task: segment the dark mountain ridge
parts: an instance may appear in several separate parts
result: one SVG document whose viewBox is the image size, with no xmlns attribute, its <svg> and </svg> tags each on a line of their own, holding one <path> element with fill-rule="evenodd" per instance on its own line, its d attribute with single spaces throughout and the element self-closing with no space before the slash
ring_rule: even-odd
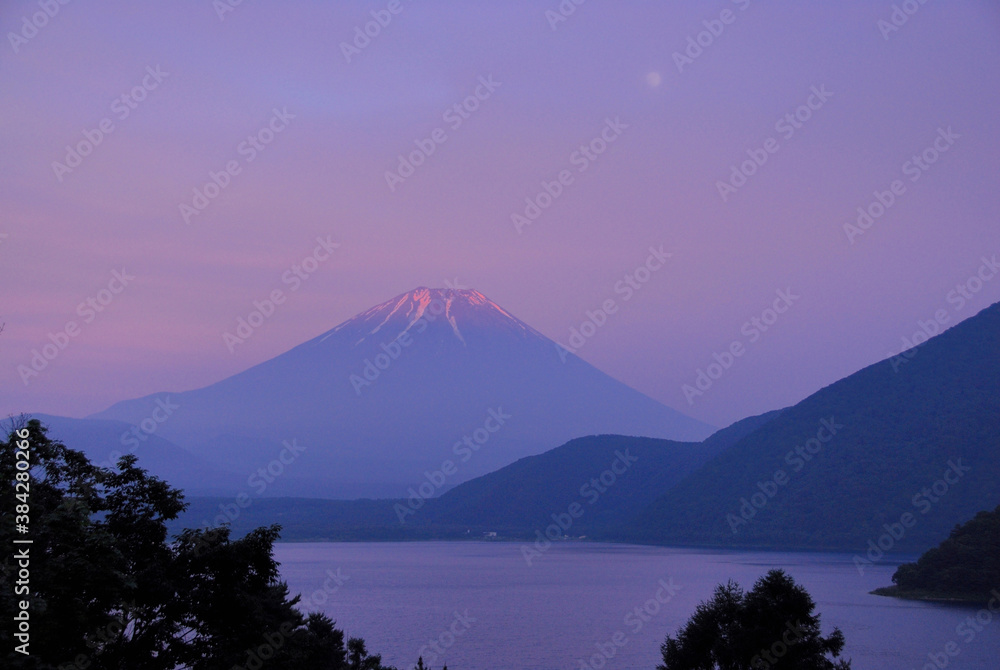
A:
<svg viewBox="0 0 1000 670">
<path fill-rule="evenodd" d="M 734 444 L 649 506 L 621 536 L 650 542 L 731 546 L 866 549 L 880 541 L 894 551 L 922 550 L 943 539 L 954 525 L 1000 503 L 1000 304 L 993 305 L 907 353 L 906 363 L 885 359 L 813 394 Z M 906 513 L 914 518 L 901 534 L 897 525 Z"/>
</svg>

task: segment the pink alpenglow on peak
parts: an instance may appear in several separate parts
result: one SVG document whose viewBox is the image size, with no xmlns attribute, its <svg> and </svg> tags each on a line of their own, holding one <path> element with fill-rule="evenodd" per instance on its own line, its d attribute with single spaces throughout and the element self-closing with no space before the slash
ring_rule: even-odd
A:
<svg viewBox="0 0 1000 670">
<path fill-rule="evenodd" d="M 375 306 L 339 325 L 323 337 L 321 341 L 344 329 L 362 334 L 356 345 L 372 337 L 395 339 L 404 333 L 421 334 L 432 324 L 439 321 L 449 325 L 454 336 L 465 344 L 462 327 L 471 332 L 491 331 L 493 337 L 499 332 L 544 338 L 544 336 L 506 311 L 479 291 L 471 289 L 437 288 L 419 287 Z"/>
</svg>

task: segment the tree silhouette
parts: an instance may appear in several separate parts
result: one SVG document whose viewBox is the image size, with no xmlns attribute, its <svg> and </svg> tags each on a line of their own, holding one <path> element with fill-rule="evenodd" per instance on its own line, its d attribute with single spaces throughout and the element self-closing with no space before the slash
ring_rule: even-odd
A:
<svg viewBox="0 0 1000 670">
<path fill-rule="evenodd" d="M 352 637 L 345 646 L 344 635 L 325 614 L 300 612 L 280 577 L 272 549 L 280 527 L 259 528 L 235 541 L 227 529 L 186 530 L 169 540 L 165 524 L 186 508 L 180 491 L 138 468 L 134 454 L 120 458 L 116 471 L 93 466 L 85 455 L 49 438 L 38 420 L 14 420 L 6 441 L 0 444 L 0 543 L 8 547 L 27 547 L 31 574 L 24 594 L 7 587 L 20 572 L 12 551 L 3 558 L 0 618 L 11 623 L 22 601 L 30 601 L 30 656 L 16 652 L 10 623 L 3 625 L 0 667 L 16 669 L 88 668 L 114 670 L 230 670 L 237 668 L 344 670 L 387 670 L 378 655 L 369 655 L 362 640 Z M 18 452 L 28 451 L 30 478 L 16 465 Z M 32 544 L 12 544 L 17 539 L 30 539 Z"/>
<path fill-rule="evenodd" d="M 717 587 L 711 600 L 699 604 L 691 618 L 674 637 L 668 636 L 661 647 L 663 662 L 657 670 L 757 670 L 765 668 L 779 670 L 849 670 L 851 666 L 848 660 L 833 661 L 827 656 L 838 657 L 844 645 L 844 635 L 836 628 L 827 638 L 822 637 L 819 616 L 814 614 L 815 604 L 810 595 L 782 570 L 772 570 L 757 581 L 750 592 L 745 592 L 733 581 Z"/>
<path fill-rule="evenodd" d="M 920 556 L 917 562 L 900 565 L 891 578 L 896 586 L 874 591 L 884 595 L 903 595 L 914 594 L 924 597 L 936 597 L 986 602 L 994 596 L 1000 583 L 1000 505 L 995 510 L 979 512 L 975 517 L 963 524 L 957 525 L 940 545 L 930 549 Z"/>
</svg>

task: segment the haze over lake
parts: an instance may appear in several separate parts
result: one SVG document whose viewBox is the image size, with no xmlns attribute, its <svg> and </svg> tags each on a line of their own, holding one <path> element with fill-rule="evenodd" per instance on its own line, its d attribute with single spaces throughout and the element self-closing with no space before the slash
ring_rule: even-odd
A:
<svg viewBox="0 0 1000 670">
<path fill-rule="evenodd" d="M 958 645 L 959 655 L 949 660 L 951 667 L 994 670 L 1000 657 L 1000 617 L 996 616 L 978 632 L 971 625 L 955 630 L 981 608 L 905 601 L 870 595 L 871 589 L 891 583 L 891 576 L 902 556 L 881 562 L 859 574 L 849 554 L 730 552 L 590 543 L 555 544 L 529 567 L 516 542 L 414 542 L 410 543 L 312 543 L 278 544 L 275 553 L 289 587 L 336 620 L 348 635 L 361 636 L 390 663 L 408 668 L 419 653 L 437 669 L 446 662 L 451 670 L 561 670 L 599 667 L 599 648 L 616 651 L 603 667 L 653 669 L 660 662 L 659 645 L 691 616 L 698 603 L 710 597 L 716 585 L 732 578 L 746 588 L 771 568 L 784 568 L 814 596 L 825 634 L 837 625 L 846 635 L 845 654 L 859 670 L 920 670 L 951 641 Z M 435 639 L 443 646 L 454 640 L 440 655 L 427 644 Z"/>
</svg>

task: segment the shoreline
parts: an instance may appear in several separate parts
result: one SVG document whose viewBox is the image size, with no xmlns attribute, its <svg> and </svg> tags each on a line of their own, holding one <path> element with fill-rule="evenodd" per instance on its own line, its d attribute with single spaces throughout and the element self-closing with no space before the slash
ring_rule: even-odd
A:
<svg viewBox="0 0 1000 670">
<path fill-rule="evenodd" d="M 990 601 L 991 595 L 953 592 L 939 592 L 927 590 L 913 589 L 906 590 L 894 585 L 875 589 L 869 594 L 885 597 L 890 597 L 905 600 L 923 602 L 935 602 L 945 604 L 978 605 L 986 604 Z"/>
</svg>

